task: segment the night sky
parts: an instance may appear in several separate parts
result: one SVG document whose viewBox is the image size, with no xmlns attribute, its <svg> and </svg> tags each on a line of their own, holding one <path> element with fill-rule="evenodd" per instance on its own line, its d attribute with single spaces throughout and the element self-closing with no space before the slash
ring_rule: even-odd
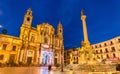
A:
<svg viewBox="0 0 120 74">
<path fill-rule="evenodd" d="M 81 44 L 81 42 L 83 39 L 82 23 L 80 19 L 81 14 L 80 13 L 83 8 L 85 12 L 85 14 L 87 17 L 86 22 L 87 20 L 87 25 L 89 40 L 91 43 L 92 44 L 98 43 L 103 41 L 108 40 L 115 37 L 120 36 L 120 0 L 0 0 L 0 26 L 3 26 L 0 30 L 7 29 L 8 33 L 8 35 L 17 36 L 19 36 L 20 28 L 20 27 L 22 24 L 24 15 L 27 9 L 30 8 L 32 9 L 34 18 L 33 19 L 32 26 L 35 27 L 36 27 L 36 25 L 44 22 L 48 22 L 49 24 L 53 25 L 54 28 L 57 28 L 59 21 L 61 21 L 63 26 L 64 32 L 64 45 L 65 49 L 66 49 L 70 47 L 79 47 Z"/>
</svg>

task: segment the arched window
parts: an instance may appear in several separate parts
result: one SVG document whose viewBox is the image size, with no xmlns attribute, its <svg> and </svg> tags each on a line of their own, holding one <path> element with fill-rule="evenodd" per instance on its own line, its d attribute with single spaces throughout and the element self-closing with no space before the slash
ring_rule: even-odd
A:
<svg viewBox="0 0 120 74">
<path fill-rule="evenodd" d="M 108 53 L 106 57 L 109 58 L 109 57 Z"/>
<path fill-rule="evenodd" d="M 110 45 L 113 45 L 113 42 L 111 40 Z"/>
<path fill-rule="evenodd" d="M 97 58 L 100 59 L 100 58 L 97 54 Z"/>
<path fill-rule="evenodd" d="M 101 47 L 101 44 L 98 46 Z"/>
<path fill-rule="evenodd" d="M 95 45 L 95 48 L 97 48 L 97 45 Z"/>
<path fill-rule="evenodd" d="M 4 55 L 0 55 L 0 60 L 3 60 L 4 59 Z"/>
<path fill-rule="evenodd" d="M 96 54 L 98 54 L 98 50 L 96 50 Z"/>
<path fill-rule="evenodd" d="M 75 61 L 75 56 L 74 59 Z"/>
<path fill-rule="evenodd" d="M 102 53 L 102 49 L 100 49 L 100 53 Z"/>
<path fill-rule="evenodd" d="M 106 48 L 105 50 L 107 54 L 108 50 L 108 49 Z"/>
<path fill-rule="evenodd" d="M 43 31 L 41 31 L 40 34 L 43 35 Z"/>
<path fill-rule="evenodd" d="M 114 52 L 115 51 L 115 47 L 111 47 L 111 51 Z"/>
<path fill-rule="evenodd" d="M 13 46 L 12 50 L 15 51 L 16 51 L 16 46 Z"/>
<path fill-rule="evenodd" d="M 107 46 L 106 42 L 105 44 L 104 42 L 104 46 Z"/>
<path fill-rule="evenodd" d="M 116 56 L 114 52 L 113 55 L 114 59 Z"/>
<path fill-rule="evenodd" d="M 101 55 L 102 60 L 103 59 L 103 55 Z"/>
<path fill-rule="evenodd" d="M 92 49 L 95 49 L 93 47 L 92 45 Z"/>
<path fill-rule="evenodd" d="M 118 42 L 120 42 L 120 39 L 118 39 Z"/>
<path fill-rule="evenodd" d="M 2 49 L 5 50 L 6 50 L 7 46 L 7 44 L 3 44 L 3 45 Z"/>
</svg>

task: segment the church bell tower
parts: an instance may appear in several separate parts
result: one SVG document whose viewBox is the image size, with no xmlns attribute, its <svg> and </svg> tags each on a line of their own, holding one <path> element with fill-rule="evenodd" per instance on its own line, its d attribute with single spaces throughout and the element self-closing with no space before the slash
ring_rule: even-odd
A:
<svg viewBox="0 0 120 74">
<path fill-rule="evenodd" d="M 30 29 L 32 22 L 33 16 L 32 15 L 32 11 L 30 7 L 25 14 L 24 16 L 24 20 L 22 26 L 29 27 Z"/>
<path fill-rule="evenodd" d="M 61 22 L 59 22 L 57 29 L 57 34 L 59 38 L 63 38 L 63 30 Z"/>
</svg>

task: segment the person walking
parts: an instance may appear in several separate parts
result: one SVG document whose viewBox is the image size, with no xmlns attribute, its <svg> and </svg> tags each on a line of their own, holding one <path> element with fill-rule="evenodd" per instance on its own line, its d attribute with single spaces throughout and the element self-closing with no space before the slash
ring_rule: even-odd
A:
<svg viewBox="0 0 120 74">
<path fill-rule="evenodd" d="M 51 71 L 52 66 L 50 64 L 48 67 L 49 72 L 50 71 Z"/>
</svg>

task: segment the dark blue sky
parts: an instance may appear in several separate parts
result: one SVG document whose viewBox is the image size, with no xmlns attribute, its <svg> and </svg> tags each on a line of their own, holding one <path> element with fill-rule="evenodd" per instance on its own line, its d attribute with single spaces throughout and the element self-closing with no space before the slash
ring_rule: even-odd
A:
<svg viewBox="0 0 120 74">
<path fill-rule="evenodd" d="M 33 12 L 33 17 L 34 15 L 32 26 L 35 27 L 37 26 L 35 25 L 45 22 L 47 22 L 51 24 L 56 28 L 59 21 L 61 21 L 63 25 L 64 33 L 64 39 L 65 49 L 69 47 L 77 47 L 81 45 L 82 44 L 80 44 L 83 39 L 82 22 L 81 24 L 80 16 L 80 12 L 83 8 L 87 17 L 86 21 L 87 21 L 88 34 L 91 44 L 93 44 L 107 40 L 108 40 L 115 37 L 120 35 L 120 0 L 0 0 L 0 25 L 3 25 L 3 27 L 0 31 L 4 28 L 8 30 L 8 34 L 11 35 L 15 36 L 19 36 L 20 27 L 23 21 L 24 14 L 28 8 L 32 8 Z"/>
</svg>

